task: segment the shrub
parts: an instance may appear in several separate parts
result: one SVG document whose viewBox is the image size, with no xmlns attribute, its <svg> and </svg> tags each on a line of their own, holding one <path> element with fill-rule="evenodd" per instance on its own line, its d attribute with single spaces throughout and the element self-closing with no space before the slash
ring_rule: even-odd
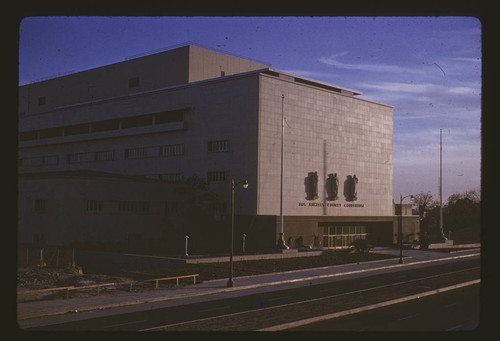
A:
<svg viewBox="0 0 500 341">
<path fill-rule="evenodd" d="M 356 239 L 349 245 L 353 245 L 357 253 L 363 253 L 367 252 L 367 253 L 374 247 L 365 239 Z"/>
<path fill-rule="evenodd" d="M 430 236 L 425 232 L 421 232 L 420 234 L 419 232 L 419 238 L 418 242 L 420 246 L 420 249 L 424 250 L 428 249 L 429 246 L 431 242 Z"/>
</svg>

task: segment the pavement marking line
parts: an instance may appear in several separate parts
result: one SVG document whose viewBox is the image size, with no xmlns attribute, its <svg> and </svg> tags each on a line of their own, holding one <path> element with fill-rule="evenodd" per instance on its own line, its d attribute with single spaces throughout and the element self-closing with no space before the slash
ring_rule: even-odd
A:
<svg viewBox="0 0 500 341">
<path fill-rule="evenodd" d="M 201 310 L 197 311 L 200 313 L 204 312 L 208 312 L 213 311 L 220 310 L 228 308 L 230 308 L 230 306 L 222 306 L 220 307 L 216 307 L 208 309 Z"/>
<path fill-rule="evenodd" d="M 170 327 L 195 322 L 208 320 L 218 318 L 234 316 L 252 312 L 272 309 L 279 308 L 311 302 L 337 297 L 345 295 L 354 294 L 366 291 L 403 284 L 409 283 L 426 279 L 437 277 L 448 274 L 456 273 L 478 268 L 478 267 L 468 269 L 464 269 L 430 276 L 411 280 L 398 282 L 359 290 L 327 296 L 301 301 L 283 304 L 274 306 L 243 311 L 234 313 L 211 317 L 186 321 L 181 322 L 172 324 L 159 326 L 141 330 L 139 331 L 148 331 Z"/>
<path fill-rule="evenodd" d="M 408 319 L 418 316 L 420 314 L 411 314 L 413 315 L 409 315 L 398 319 L 398 321 L 402 321 Z"/>
<path fill-rule="evenodd" d="M 116 327 L 121 326 L 133 324 L 138 323 L 146 322 L 148 320 L 139 320 L 137 321 L 132 321 L 119 324 L 112 325 L 106 326 L 103 327 L 103 329 Z"/>
<path fill-rule="evenodd" d="M 334 313 L 315 317 L 292 322 L 282 324 L 264 328 L 256 331 L 277 331 L 284 330 L 317 322 L 353 314 L 383 307 L 416 299 L 452 290 L 471 285 L 480 283 L 479 279 L 437 289 L 392 300 L 370 305 Z"/>
<path fill-rule="evenodd" d="M 293 296 L 287 295 L 289 296 L 283 296 L 271 298 L 268 299 L 268 301 L 273 301 L 287 298 L 291 298 Z"/>
<path fill-rule="evenodd" d="M 445 331 L 467 331 L 472 330 L 478 327 L 479 323 L 478 321 L 474 320 L 475 321 L 471 321 L 455 326 L 450 328 Z"/>
</svg>

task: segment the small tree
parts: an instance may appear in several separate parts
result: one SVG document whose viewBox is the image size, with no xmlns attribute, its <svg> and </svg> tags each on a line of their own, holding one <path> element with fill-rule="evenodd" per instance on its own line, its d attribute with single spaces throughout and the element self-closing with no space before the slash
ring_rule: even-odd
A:
<svg viewBox="0 0 500 341">
<path fill-rule="evenodd" d="M 349 245 L 353 245 L 357 253 L 368 253 L 373 247 L 368 241 L 367 239 L 360 239 L 360 238 L 355 240 Z"/>
</svg>

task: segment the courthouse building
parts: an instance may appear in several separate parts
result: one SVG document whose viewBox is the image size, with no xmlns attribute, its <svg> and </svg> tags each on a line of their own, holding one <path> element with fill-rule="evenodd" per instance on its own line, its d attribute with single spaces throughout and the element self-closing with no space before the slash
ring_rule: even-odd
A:
<svg viewBox="0 0 500 341">
<path fill-rule="evenodd" d="M 377 245 L 395 244 L 399 224 L 393 202 L 393 110 L 391 106 L 361 99 L 357 91 L 274 70 L 268 65 L 193 45 L 185 45 L 170 50 L 129 59 L 118 63 L 29 84 L 19 87 L 19 115 L 18 170 L 19 176 L 18 233 L 20 242 L 44 241 L 49 244 L 65 244 L 81 241 L 129 241 L 133 238 L 153 239 L 169 213 L 169 205 L 176 200 L 171 184 L 196 176 L 207 181 L 210 189 L 217 197 L 220 214 L 229 215 L 231 208 L 231 181 L 248 180 L 249 188 L 235 187 L 236 238 L 244 233 L 255 248 L 275 246 L 279 238 L 281 214 L 285 242 L 291 247 L 308 246 L 319 248 L 345 247 L 356 238 L 367 238 Z M 409 240 L 416 239 L 419 228 L 417 216 L 403 215 L 403 237 Z"/>
</svg>

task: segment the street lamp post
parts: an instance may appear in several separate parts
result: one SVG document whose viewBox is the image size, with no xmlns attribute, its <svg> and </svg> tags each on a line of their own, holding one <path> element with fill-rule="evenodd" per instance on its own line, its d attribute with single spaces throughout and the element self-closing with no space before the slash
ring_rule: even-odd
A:
<svg viewBox="0 0 500 341">
<path fill-rule="evenodd" d="M 242 251 L 244 255 L 245 252 L 245 246 L 246 238 L 246 234 L 243 234 L 242 239 Z"/>
<path fill-rule="evenodd" d="M 230 266 L 229 279 L 227 283 L 228 288 L 229 287 L 234 287 L 233 272 L 233 264 L 234 244 L 234 192 L 235 186 L 241 183 L 244 189 L 248 188 L 248 184 L 247 180 L 241 181 L 235 184 L 234 179 L 233 179 L 231 183 L 231 245 L 230 262 Z"/>
<path fill-rule="evenodd" d="M 400 254 L 399 259 L 399 264 L 403 264 L 404 262 L 402 256 L 402 252 L 403 248 L 402 244 L 403 242 L 402 229 L 402 216 L 403 210 L 402 203 L 405 198 L 410 197 L 410 200 L 413 200 L 413 195 L 410 195 L 403 197 L 400 194 L 400 210 L 399 214 L 398 231 L 398 238 Z"/>
</svg>

